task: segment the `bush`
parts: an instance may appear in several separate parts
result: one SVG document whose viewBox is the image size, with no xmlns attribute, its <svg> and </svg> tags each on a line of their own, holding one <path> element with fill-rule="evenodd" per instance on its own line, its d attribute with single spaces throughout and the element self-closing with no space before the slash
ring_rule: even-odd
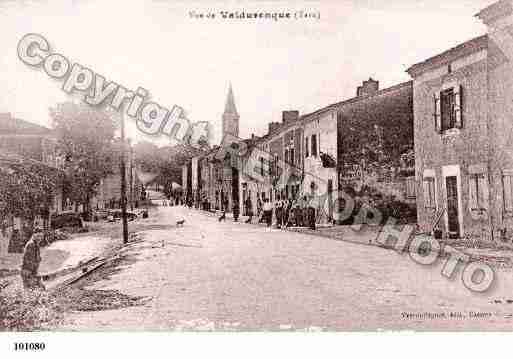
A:
<svg viewBox="0 0 513 359">
<path fill-rule="evenodd" d="M 357 217 L 363 205 L 366 205 L 381 212 L 382 220 L 380 224 L 384 225 L 390 217 L 397 220 L 397 224 L 417 223 L 417 216 L 416 205 L 403 202 L 398 200 L 393 196 L 386 196 L 374 189 L 366 185 L 359 191 L 355 191 L 352 187 L 344 188 L 345 193 L 354 198 L 354 208 L 350 216 L 339 224 L 345 225 L 360 224 L 361 220 Z M 341 210 L 342 212 L 346 203 L 341 203 Z"/>
<path fill-rule="evenodd" d="M 17 292 L 12 295 L 5 295 L 0 292 L 0 330 L 23 331 L 37 330 L 46 329 L 62 319 L 62 310 L 58 304 L 56 298 L 47 292 L 34 290 L 25 292 L 21 291 Z"/>
</svg>

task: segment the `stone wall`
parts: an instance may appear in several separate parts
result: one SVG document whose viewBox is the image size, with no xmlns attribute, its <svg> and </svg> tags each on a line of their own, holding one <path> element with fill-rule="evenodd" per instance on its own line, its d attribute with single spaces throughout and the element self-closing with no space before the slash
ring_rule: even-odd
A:
<svg viewBox="0 0 513 359">
<path fill-rule="evenodd" d="M 416 81 L 414 87 L 414 101 L 415 123 L 414 128 L 416 167 L 417 197 L 417 209 L 419 224 L 424 230 L 428 230 L 430 224 L 435 216 L 436 208 L 427 208 L 424 196 L 423 181 L 426 171 L 433 171 L 435 178 L 437 208 L 445 207 L 446 199 L 445 186 L 443 176 L 443 167 L 455 166 L 459 167 L 458 184 L 461 206 L 460 210 L 463 221 L 462 225 L 464 233 L 474 232 L 482 233 L 483 227 L 487 225 L 488 217 L 476 219 L 470 215 L 469 200 L 469 166 L 487 163 L 489 139 L 487 123 L 487 86 L 486 61 L 482 60 L 471 64 L 451 73 L 446 69 L 435 69 L 440 76 L 420 82 Z M 462 114 L 463 128 L 450 130 L 442 135 L 435 128 L 434 115 L 434 94 L 439 92 L 445 87 L 454 86 L 462 86 L 463 95 Z M 445 228 L 447 220 L 440 220 L 440 227 Z"/>
</svg>

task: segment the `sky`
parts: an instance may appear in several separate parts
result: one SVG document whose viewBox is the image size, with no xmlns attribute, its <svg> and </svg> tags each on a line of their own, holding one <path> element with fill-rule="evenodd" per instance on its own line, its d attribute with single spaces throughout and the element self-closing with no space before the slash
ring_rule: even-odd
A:
<svg viewBox="0 0 513 359">
<path fill-rule="evenodd" d="M 27 33 L 41 33 L 49 42 L 52 50 L 132 90 L 142 87 L 148 90 L 152 100 L 169 109 L 175 104 L 184 108 L 191 122 L 209 121 L 213 129 L 213 144 L 220 142 L 222 117 L 229 85 L 231 81 L 240 118 L 240 136 L 264 135 L 270 121 L 281 121 L 281 110 L 298 110 L 302 115 L 336 102 L 356 96 L 356 86 L 371 77 L 379 81 L 382 89 L 411 79 L 405 70 L 410 66 L 486 32 L 486 28 L 474 15 L 495 0 L 433 0 L 417 1 L 405 0 L 245 1 L 192 1 L 150 0 L 110 1 L 102 0 L 48 1 L 0 0 L 0 61 L 1 71 L 0 112 L 11 112 L 15 117 L 50 127 L 49 107 L 72 99 L 61 89 L 62 81 L 52 79 L 44 72 L 27 66 L 18 59 L 16 52 L 18 42 Z M 254 11 L 294 13 L 299 10 L 320 14 L 320 18 L 269 20 L 220 20 L 220 11 Z M 136 129 L 134 121 L 127 120 L 128 136 L 135 141 L 150 140 L 160 145 L 170 144 L 168 137 L 145 137 Z M 190 16 L 191 11 L 204 14 L 215 13 L 216 19 L 197 19 Z"/>
</svg>

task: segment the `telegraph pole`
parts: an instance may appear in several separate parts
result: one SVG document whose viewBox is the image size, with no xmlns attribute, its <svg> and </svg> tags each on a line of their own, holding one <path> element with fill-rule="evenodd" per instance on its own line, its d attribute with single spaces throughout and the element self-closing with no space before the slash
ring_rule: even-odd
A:
<svg viewBox="0 0 513 359">
<path fill-rule="evenodd" d="M 126 150 L 125 127 L 125 122 L 124 117 L 122 114 L 120 119 L 121 129 L 121 143 L 122 141 L 121 150 L 122 150 L 120 167 L 121 181 L 121 204 L 122 216 L 123 238 L 123 243 L 128 243 L 128 234 L 127 211 L 127 202 L 126 179 Z"/>
<path fill-rule="evenodd" d="M 131 143 L 129 139 L 130 151 L 130 162 L 129 166 L 130 172 L 130 180 L 129 178 L 130 184 L 129 192 L 130 196 L 130 209 L 133 213 L 134 208 L 133 207 L 133 169 L 134 171 L 133 162 L 133 148 L 131 145 Z"/>
</svg>

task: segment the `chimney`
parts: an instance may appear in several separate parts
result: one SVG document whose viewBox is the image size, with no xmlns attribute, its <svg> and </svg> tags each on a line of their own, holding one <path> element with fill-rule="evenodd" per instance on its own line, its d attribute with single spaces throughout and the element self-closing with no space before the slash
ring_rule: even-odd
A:
<svg viewBox="0 0 513 359">
<path fill-rule="evenodd" d="M 296 121 L 299 117 L 299 111 L 295 110 L 290 110 L 288 111 L 282 111 L 282 120 L 283 124 L 285 124 Z"/>
<path fill-rule="evenodd" d="M 358 86 L 357 89 L 357 97 L 366 96 L 374 94 L 378 92 L 379 90 L 379 81 L 377 81 L 371 78 L 370 77 L 368 81 L 363 81 L 363 82 L 362 86 Z"/>
<path fill-rule="evenodd" d="M 272 133 L 273 132 L 278 128 L 280 127 L 280 123 L 278 122 L 270 122 L 268 125 L 268 133 Z"/>
</svg>

